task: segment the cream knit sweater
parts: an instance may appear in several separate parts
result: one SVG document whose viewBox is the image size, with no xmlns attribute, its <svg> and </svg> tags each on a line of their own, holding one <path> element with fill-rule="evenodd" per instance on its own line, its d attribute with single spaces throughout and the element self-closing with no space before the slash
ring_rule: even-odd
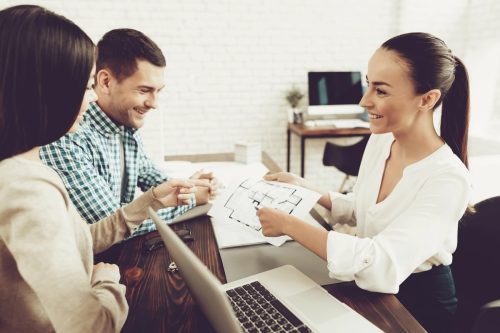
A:
<svg viewBox="0 0 500 333">
<path fill-rule="evenodd" d="M 92 225 L 86 224 L 80 217 L 71 202 L 60 178 L 53 170 L 38 162 L 18 157 L 14 157 L 0 162 L 0 332 L 119 332 L 126 319 L 128 307 L 125 297 L 125 286 L 119 284 L 120 275 L 108 270 L 100 270 L 93 274 L 93 253 L 101 252 L 125 237 L 146 218 L 146 209 L 149 205 L 156 209 L 162 206 L 153 198 L 150 190 L 130 204 L 118 210 L 111 216 Z"/>
</svg>

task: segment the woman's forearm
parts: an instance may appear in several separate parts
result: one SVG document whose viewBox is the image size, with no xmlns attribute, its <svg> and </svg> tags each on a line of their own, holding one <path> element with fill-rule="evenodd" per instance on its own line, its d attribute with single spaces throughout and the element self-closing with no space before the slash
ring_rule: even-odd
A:
<svg viewBox="0 0 500 333">
<path fill-rule="evenodd" d="M 317 255 L 326 261 L 327 255 L 327 245 L 328 231 L 321 227 L 311 225 L 293 216 L 289 216 L 290 220 L 286 225 L 284 232 L 286 234 Z"/>
<path fill-rule="evenodd" d="M 321 194 L 321 196 L 318 202 L 320 205 L 329 210 L 331 210 L 332 204 L 331 205 L 331 200 L 328 192 L 325 192 L 320 189 L 308 181 L 304 179 L 302 179 L 302 181 L 301 186 Z"/>
</svg>

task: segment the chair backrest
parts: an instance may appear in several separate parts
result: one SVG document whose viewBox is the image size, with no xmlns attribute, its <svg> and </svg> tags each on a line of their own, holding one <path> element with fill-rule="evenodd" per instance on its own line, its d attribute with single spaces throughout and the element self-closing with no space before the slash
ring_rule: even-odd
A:
<svg viewBox="0 0 500 333">
<path fill-rule="evenodd" d="M 482 306 L 487 303 L 500 298 L 500 196 L 487 199 L 475 205 L 476 212 L 472 214 L 466 214 L 459 223 L 458 236 L 458 245 L 454 257 L 452 267 L 457 292 L 458 304 L 456 316 L 456 327 L 458 332 L 470 332 Z"/>
<path fill-rule="evenodd" d="M 482 307 L 475 321 L 472 331 L 474 333 L 497 333 L 500 329 L 500 299 L 489 303 Z"/>
<path fill-rule="evenodd" d="M 326 142 L 323 157 L 323 165 L 328 166 L 333 166 L 346 174 L 352 176 L 357 176 L 358 174 L 361 161 L 369 136 L 365 136 L 362 140 L 352 145 L 346 146 L 338 145 L 332 142 Z"/>
</svg>

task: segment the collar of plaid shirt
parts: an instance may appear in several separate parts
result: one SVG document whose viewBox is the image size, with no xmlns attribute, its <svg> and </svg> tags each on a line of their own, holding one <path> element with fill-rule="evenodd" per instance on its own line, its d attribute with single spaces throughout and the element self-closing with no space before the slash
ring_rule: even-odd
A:
<svg viewBox="0 0 500 333">
<path fill-rule="evenodd" d="M 115 124 L 109 116 L 100 108 L 96 102 L 90 103 L 88 111 L 84 114 L 85 120 L 90 121 L 95 126 L 95 130 L 99 131 L 103 135 L 107 137 L 111 135 L 116 134 L 121 132 L 121 127 Z M 135 133 L 139 130 L 137 129 L 124 126 L 125 131 L 135 136 Z"/>
</svg>

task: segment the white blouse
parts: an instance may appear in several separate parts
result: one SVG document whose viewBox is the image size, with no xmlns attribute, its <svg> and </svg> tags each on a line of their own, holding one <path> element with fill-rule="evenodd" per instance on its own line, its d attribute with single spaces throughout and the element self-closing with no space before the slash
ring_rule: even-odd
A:
<svg viewBox="0 0 500 333">
<path fill-rule="evenodd" d="M 330 277 L 345 281 L 353 281 L 364 290 L 389 293 L 397 293 L 400 285 L 410 274 L 431 269 L 433 265 L 449 265 L 452 261 L 452 254 L 456 249 L 458 223 L 468 204 L 471 190 L 468 170 L 460 160 L 446 144 L 425 158 L 406 167 L 402 177 L 388 197 L 383 201 L 376 203 L 385 166 L 394 138 L 392 133 L 377 135 L 372 135 L 367 145 L 353 192 L 348 194 L 330 193 L 332 204 L 331 216 L 333 223 L 356 224 L 356 236 L 333 231 L 329 232 L 327 244 L 327 261 Z"/>
</svg>

